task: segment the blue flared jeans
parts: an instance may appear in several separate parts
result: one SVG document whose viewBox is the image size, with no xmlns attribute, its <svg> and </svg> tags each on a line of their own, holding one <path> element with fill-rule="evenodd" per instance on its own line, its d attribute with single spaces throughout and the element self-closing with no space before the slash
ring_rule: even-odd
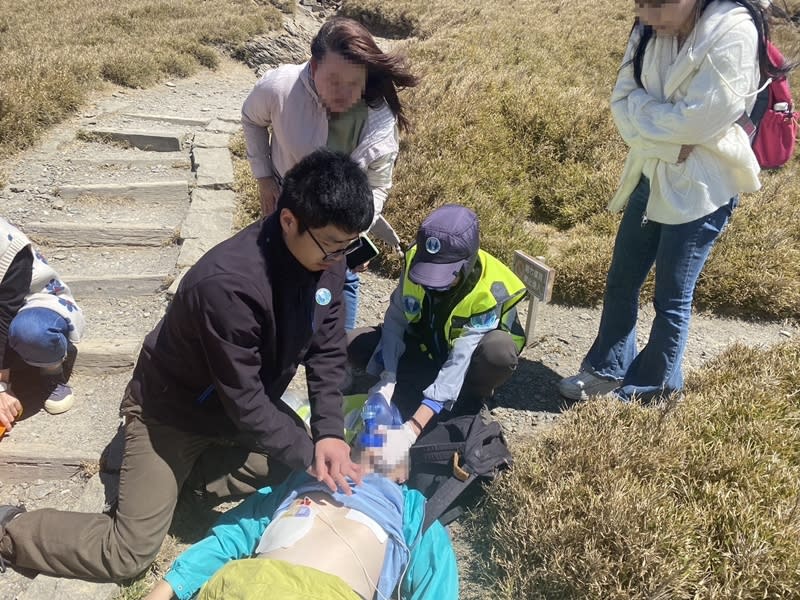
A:
<svg viewBox="0 0 800 600">
<path fill-rule="evenodd" d="M 601 322 L 598 334 L 581 367 L 602 377 L 621 381 L 614 394 L 627 401 L 635 397 L 645 401 L 679 391 L 683 386 L 682 360 L 687 340 L 694 291 L 698 278 L 716 240 L 725 227 L 738 201 L 737 196 L 711 214 L 684 224 L 666 225 L 644 219 L 649 193 L 649 181 L 643 176 L 629 200 L 619 227 L 606 284 Z M 637 352 L 636 331 L 640 289 L 655 263 L 655 292 L 653 302 L 656 313 L 646 345 Z"/>
</svg>

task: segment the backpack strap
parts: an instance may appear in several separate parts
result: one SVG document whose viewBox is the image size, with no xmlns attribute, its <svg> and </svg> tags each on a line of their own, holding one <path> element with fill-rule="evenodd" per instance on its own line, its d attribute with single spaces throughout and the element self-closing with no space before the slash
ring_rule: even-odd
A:
<svg viewBox="0 0 800 600">
<path fill-rule="evenodd" d="M 438 487 L 434 493 L 427 501 L 425 505 L 425 515 L 421 532 L 424 533 L 434 521 L 441 518 L 443 524 L 449 523 L 463 513 L 463 507 L 456 507 L 450 510 L 446 510 L 476 478 L 478 474 L 465 472 L 459 464 L 459 453 L 455 452 L 452 459 L 453 475 Z"/>
</svg>

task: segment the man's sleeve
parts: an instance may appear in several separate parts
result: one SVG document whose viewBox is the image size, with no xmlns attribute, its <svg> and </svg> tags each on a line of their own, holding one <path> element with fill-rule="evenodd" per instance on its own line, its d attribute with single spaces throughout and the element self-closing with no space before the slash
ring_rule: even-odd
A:
<svg viewBox="0 0 800 600">
<path fill-rule="evenodd" d="M 275 105 L 274 92 L 271 85 L 270 72 L 258 80 L 243 104 L 241 118 L 247 151 L 247 156 L 253 175 L 256 179 L 273 176 L 274 172 L 271 159 L 270 139 L 267 128 L 272 122 L 272 116 Z"/>
<path fill-rule="evenodd" d="M 262 364 L 260 349 L 263 337 L 276 335 L 257 316 L 253 307 L 271 306 L 271 299 L 256 298 L 257 292 L 245 281 L 231 277 L 213 277 L 201 282 L 194 288 L 191 300 L 191 308 L 199 328 L 202 348 L 212 377 L 212 381 L 227 414 L 245 436 L 252 439 L 257 450 L 262 451 L 296 469 L 303 470 L 311 464 L 313 456 L 313 445 L 300 421 L 277 408 L 273 400 L 267 396 L 260 375 Z"/>
<path fill-rule="evenodd" d="M 204 539 L 194 544 L 177 557 L 171 568 L 164 578 L 170 585 L 179 600 L 188 600 L 221 568 L 230 561 L 251 556 L 279 504 L 289 491 L 288 483 L 273 489 L 267 487 L 255 492 L 239 505 L 223 514 Z"/>
<path fill-rule="evenodd" d="M 344 380 L 347 357 L 346 346 L 346 335 L 344 327 L 345 312 L 342 291 L 335 292 L 329 309 L 323 321 L 317 326 L 304 361 L 311 408 L 311 429 L 314 442 L 330 436 L 344 440 L 344 422 L 342 406 L 343 399 L 341 391 Z"/>
<path fill-rule="evenodd" d="M 450 410 L 460 394 L 474 352 L 484 335 L 495 327 L 488 329 L 467 327 L 463 333 L 455 341 L 446 361 L 442 367 L 433 383 L 425 389 L 423 393 L 424 397 L 443 405 L 445 409 Z"/>
<path fill-rule="evenodd" d="M 5 363 L 5 352 L 10 324 L 24 304 L 25 297 L 30 290 L 33 261 L 33 255 L 29 247 L 24 247 L 13 259 L 0 283 L 0 369 L 9 368 Z"/>
<path fill-rule="evenodd" d="M 397 373 L 399 361 L 405 350 L 404 334 L 408 326 L 408 322 L 403 311 L 402 286 L 403 279 L 401 274 L 400 283 L 392 293 L 389 306 L 386 311 L 381 329 L 381 338 L 367 366 L 366 371 L 371 374 L 378 375 L 385 370 L 390 372 Z"/>
</svg>

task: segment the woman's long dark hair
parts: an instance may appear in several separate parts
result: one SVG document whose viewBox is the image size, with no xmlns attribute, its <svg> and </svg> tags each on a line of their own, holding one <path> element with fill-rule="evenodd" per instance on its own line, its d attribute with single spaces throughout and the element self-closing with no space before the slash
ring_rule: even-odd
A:
<svg viewBox="0 0 800 600">
<path fill-rule="evenodd" d="M 749 12 L 758 32 L 758 57 L 762 81 L 770 77 L 774 78 L 786 75 L 791 68 L 787 65 L 772 65 L 768 58 L 766 44 L 769 39 L 769 25 L 767 16 L 762 9 L 750 0 L 729 0 L 743 7 Z M 638 17 L 634 24 L 634 30 L 638 27 L 642 27 L 642 34 L 634 53 L 632 60 L 635 80 L 640 87 L 642 87 L 641 76 L 644 56 L 647 45 L 654 35 L 653 27 L 640 23 Z M 702 2 L 698 18 L 714 0 L 697 0 Z"/>
<path fill-rule="evenodd" d="M 367 69 L 367 78 L 364 95 L 364 99 L 369 106 L 375 107 L 384 99 L 395 116 L 401 130 L 409 130 L 409 122 L 405 115 L 403 105 L 398 96 L 399 89 L 417 86 L 419 79 L 409 71 L 404 56 L 394 53 L 385 53 L 378 47 L 373 38 L 364 26 L 352 19 L 341 17 L 333 17 L 324 23 L 312 41 L 311 52 L 314 59 L 320 62 L 328 51 L 336 52 L 348 60 L 357 64 L 364 65 Z"/>
</svg>

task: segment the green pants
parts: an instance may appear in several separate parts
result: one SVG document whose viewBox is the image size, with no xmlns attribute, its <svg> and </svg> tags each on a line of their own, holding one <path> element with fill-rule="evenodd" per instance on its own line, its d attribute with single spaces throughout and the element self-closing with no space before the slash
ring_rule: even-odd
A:
<svg viewBox="0 0 800 600">
<path fill-rule="evenodd" d="M 277 483 L 288 475 L 288 469 L 276 462 L 268 479 L 267 457 L 233 445 L 220 445 L 220 438 L 186 432 L 142 416 L 140 406 L 128 404 L 126 409 L 125 446 L 120 473 L 118 505 L 114 515 L 65 512 L 52 509 L 37 510 L 22 514 L 9 523 L 0 544 L 0 553 L 18 567 L 32 569 L 48 574 L 98 580 L 123 580 L 137 575 L 147 568 L 156 556 L 169 529 L 180 491 L 198 460 L 203 468 L 198 478 L 207 482 L 206 490 L 214 497 L 248 494 L 265 485 Z"/>
</svg>

